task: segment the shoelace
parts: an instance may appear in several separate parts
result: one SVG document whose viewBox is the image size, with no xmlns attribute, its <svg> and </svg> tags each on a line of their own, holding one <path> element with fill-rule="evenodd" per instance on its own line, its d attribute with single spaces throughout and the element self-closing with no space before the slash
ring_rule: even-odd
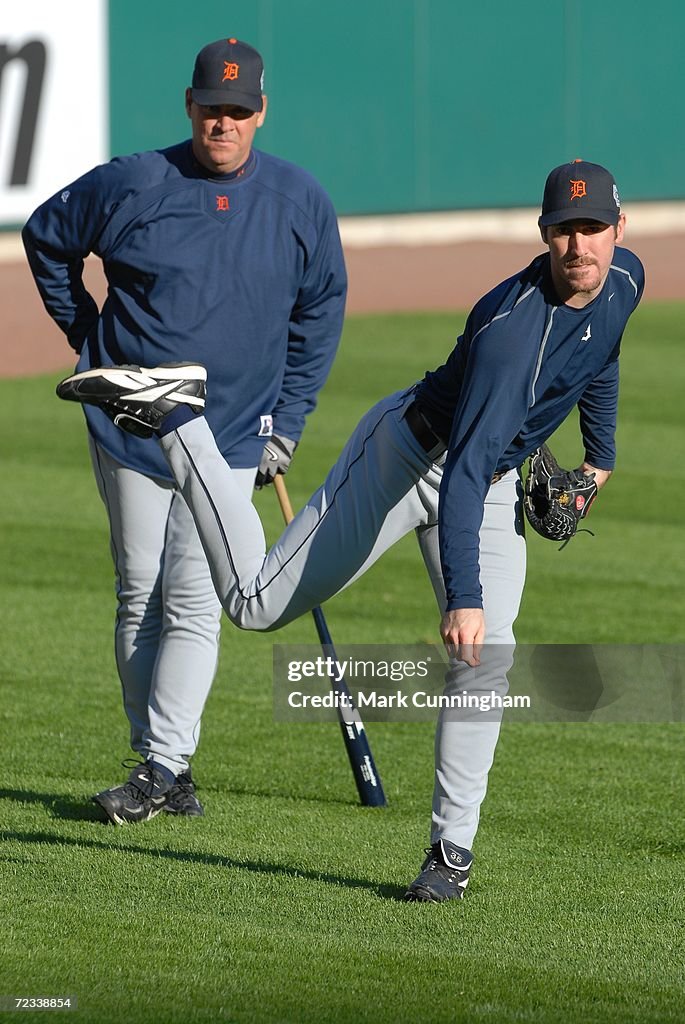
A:
<svg viewBox="0 0 685 1024">
<path fill-rule="evenodd" d="M 132 759 L 126 759 L 121 762 L 122 766 L 130 771 L 138 767 L 145 767 L 149 773 L 149 781 L 139 778 L 140 782 L 131 779 L 124 785 L 124 791 L 129 795 L 135 797 L 139 794 L 144 799 L 148 799 L 153 796 L 155 785 L 155 773 L 153 768 L 149 765 L 147 761 L 136 761 Z M 143 781 L 143 785 L 139 784 Z"/>
<path fill-rule="evenodd" d="M 424 852 L 432 857 L 424 870 L 433 871 L 442 868 L 449 872 L 447 880 L 451 883 L 461 881 L 462 877 L 468 874 L 467 869 L 453 867 L 452 865 L 446 864 L 432 853 L 432 848 L 425 848 Z"/>
<path fill-rule="evenodd" d="M 425 870 L 433 871 L 439 868 L 445 868 L 449 870 L 449 866 L 445 864 L 439 859 L 432 854 L 432 848 L 426 848 L 425 853 L 432 856 Z"/>
</svg>

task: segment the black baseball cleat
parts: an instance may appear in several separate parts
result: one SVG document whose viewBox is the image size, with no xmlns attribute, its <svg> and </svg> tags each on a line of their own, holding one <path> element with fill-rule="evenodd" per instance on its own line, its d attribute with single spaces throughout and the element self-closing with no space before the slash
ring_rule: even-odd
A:
<svg viewBox="0 0 685 1024">
<path fill-rule="evenodd" d="M 440 840 L 425 851 L 427 855 L 419 875 L 409 887 L 404 897 L 405 901 L 438 903 L 452 899 L 462 899 L 469 881 L 469 875 L 473 860 L 471 852 L 455 845 L 446 840 Z"/>
<path fill-rule="evenodd" d="M 148 821 L 163 810 L 169 799 L 173 784 L 165 779 L 154 767 L 150 761 L 135 764 L 127 782 L 122 785 L 100 792 L 93 796 L 92 800 L 104 810 L 108 818 L 114 824 L 119 825 Z M 129 766 L 130 762 L 124 762 L 125 767 Z"/>
<path fill-rule="evenodd" d="M 168 799 L 163 809 L 168 813 L 187 816 L 204 816 L 204 808 L 197 797 L 194 783 L 192 779 L 190 767 L 184 772 L 178 775 L 168 795 Z"/>
<path fill-rule="evenodd" d="M 140 437 L 149 438 L 158 431 L 167 415 L 183 405 L 196 414 L 204 413 L 207 375 L 204 365 L 192 363 L 170 363 L 148 368 L 130 365 L 97 368 L 74 374 L 59 383 L 55 392 L 61 399 L 99 406 L 121 429 Z"/>
</svg>

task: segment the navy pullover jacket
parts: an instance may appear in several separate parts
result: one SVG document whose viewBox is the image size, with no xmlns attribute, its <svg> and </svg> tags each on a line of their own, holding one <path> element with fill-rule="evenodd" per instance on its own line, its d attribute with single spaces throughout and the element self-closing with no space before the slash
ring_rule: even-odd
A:
<svg viewBox="0 0 685 1024">
<path fill-rule="evenodd" d="M 604 287 L 591 303 L 580 310 L 560 303 L 552 283 L 549 252 L 536 258 L 526 269 L 497 286 L 475 305 L 453 352 L 443 366 L 427 374 L 417 389 L 417 402 L 437 434 L 450 441 L 440 493 L 439 537 L 448 609 L 483 607 L 479 577 L 479 534 L 487 491 L 494 473 L 520 466 L 555 430 L 577 404 L 586 461 L 597 468 L 612 470 L 615 462 L 615 434 L 618 392 L 618 361 L 621 339 L 627 320 L 640 301 L 644 285 L 644 270 L 638 258 L 629 250 L 617 247 Z"/>
<path fill-rule="evenodd" d="M 170 148 L 116 158 L 81 177 L 36 210 L 22 232 L 28 258 L 44 304 L 80 356 L 77 369 L 125 363 L 148 366 L 166 362 L 196 361 L 208 367 L 206 415 L 223 456 L 236 468 L 257 466 L 273 420 L 273 431 L 297 441 L 335 356 L 343 322 L 346 275 L 335 213 L 326 193 L 308 173 L 278 158 L 253 150 L 244 168 L 227 176 L 213 176 L 194 159 L 190 140 Z M 146 474 L 171 479 L 159 447 L 119 430 L 99 408 L 86 406 L 84 411 L 93 437 L 122 464 Z M 92 251 L 102 259 L 109 290 L 101 314 L 82 282 L 83 258 Z"/>
</svg>

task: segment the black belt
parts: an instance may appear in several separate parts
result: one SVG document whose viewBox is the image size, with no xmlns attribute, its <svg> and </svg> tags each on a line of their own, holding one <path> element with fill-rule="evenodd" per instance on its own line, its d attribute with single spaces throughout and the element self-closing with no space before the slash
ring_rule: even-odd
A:
<svg viewBox="0 0 685 1024">
<path fill-rule="evenodd" d="M 404 417 L 414 437 L 429 457 L 434 461 L 441 457 L 445 453 L 447 446 L 440 436 L 434 431 L 425 415 L 414 400 L 406 410 Z M 491 485 L 501 480 L 508 470 L 504 470 L 493 475 Z"/>
<path fill-rule="evenodd" d="M 424 414 L 420 410 L 415 400 L 407 409 L 404 415 L 405 420 L 416 440 L 426 453 L 434 460 L 442 456 L 448 447 L 440 436 L 433 430 Z"/>
</svg>

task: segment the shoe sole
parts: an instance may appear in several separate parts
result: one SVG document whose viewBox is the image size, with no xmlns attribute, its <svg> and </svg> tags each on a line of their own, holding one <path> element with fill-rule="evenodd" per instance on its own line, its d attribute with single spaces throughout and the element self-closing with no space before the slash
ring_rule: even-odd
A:
<svg viewBox="0 0 685 1024">
<path fill-rule="evenodd" d="M 178 810 L 172 807 L 166 805 L 161 809 L 166 813 L 179 816 L 194 817 L 200 817 L 204 816 L 204 810 Z"/>
<path fill-rule="evenodd" d="M 164 808 L 160 807 L 161 808 L 152 809 L 144 818 L 134 819 L 123 818 L 114 813 L 111 815 L 110 819 L 114 824 L 119 826 L 123 825 L 144 823 L 150 820 L 162 812 Z"/>
<path fill-rule="evenodd" d="M 137 374 L 146 375 L 157 380 L 176 381 L 195 380 L 206 381 L 207 373 L 206 368 L 199 364 L 185 363 L 177 363 L 151 368 L 147 368 L 131 364 L 108 367 L 100 367 L 74 374 L 62 381 L 61 385 L 100 377 L 113 383 L 118 383 L 122 377 L 129 378 L 131 374 Z M 132 386 L 133 390 L 150 386 L 149 384 L 134 380 Z"/>
<path fill-rule="evenodd" d="M 443 902 L 448 902 L 452 900 L 459 900 L 463 899 L 463 893 L 441 898 L 436 896 L 433 891 L 424 887 L 419 888 L 407 891 L 404 896 L 404 901 L 409 902 L 427 902 L 437 904 Z"/>
<path fill-rule="evenodd" d="M 174 385 L 182 386 L 193 381 L 206 382 L 207 370 L 199 364 L 171 364 L 150 369 L 132 365 L 97 368 L 75 374 L 58 383 L 56 394 L 62 399 L 97 405 L 107 402 L 130 401 L 151 405 L 160 398 L 166 397 L 202 409 L 205 404 L 204 399 L 174 391 Z M 107 398 L 100 390 L 88 391 L 88 382 L 106 382 L 125 393 Z"/>
</svg>

